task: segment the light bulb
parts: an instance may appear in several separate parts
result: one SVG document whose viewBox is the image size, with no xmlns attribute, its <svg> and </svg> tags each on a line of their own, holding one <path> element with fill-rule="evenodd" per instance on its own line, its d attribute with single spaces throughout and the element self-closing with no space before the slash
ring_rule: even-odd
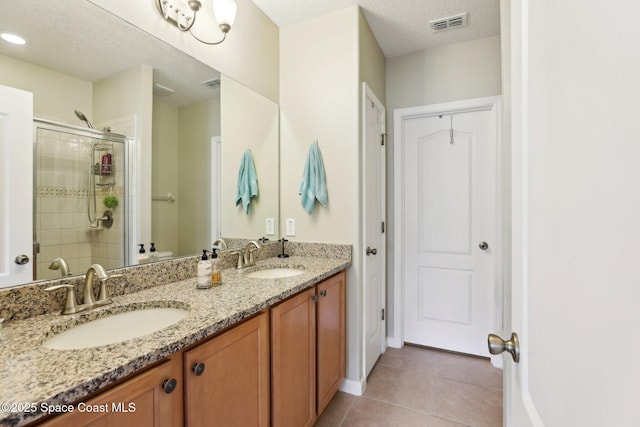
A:
<svg viewBox="0 0 640 427">
<path fill-rule="evenodd" d="M 213 0 L 213 8 L 215 17 L 221 30 L 226 33 L 230 30 L 234 23 L 236 16 L 237 6 L 234 0 Z"/>
</svg>

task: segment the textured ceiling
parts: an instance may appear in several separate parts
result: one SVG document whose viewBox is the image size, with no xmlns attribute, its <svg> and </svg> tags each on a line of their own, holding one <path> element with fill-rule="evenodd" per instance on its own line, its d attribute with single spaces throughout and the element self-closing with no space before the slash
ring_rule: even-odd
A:
<svg viewBox="0 0 640 427">
<path fill-rule="evenodd" d="M 142 63 L 154 68 L 154 81 L 175 90 L 175 94 L 165 97 L 165 101 L 177 105 L 184 105 L 213 96 L 210 89 L 203 91 L 200 82 L 218 77 L 219 73 L 182 52 L 153 37 L 85 0 L 0 0 L 0 32 L 15 32 L 24 36 L 30 42 L 25 46 L 14 46 L 0 40 L 0 53 L 62 72 L 92 82 Z M 285 26 L 355 5 L 360 5 L 386 57 L 393 57 L 446 44 L 466 41 L 499 34 L 499 0 L 253 0 L 278 26 Z M 427 21 L 457 14 L 468 11 L 468 23 L 467 27 L 432 33 Z"/>
<path fill-rule="evenodd" d="M 215 96 L 215 90 L 203 88 L 200 82 L 219 77 L 219 73 L 177 49 L 144 32 L 85 0 L 0 0 L 0 32 L 15 32 L 28 40 L 28 45 L 16 46 L 0 40 L 0 54 L 10 56 L 92 82 L 98 81 L 114 73 L 120 72 L 142 63 L 154 68 L 154 82 L 175 90 L 174 94 L 164 98 L 166 102 L 180 106 Z"/>
<path fill-rule="evenodd" d="M 500 32 L 499 15 L 499 0 L 252 0 L 279 26 L 285 26 L 330 13 L 337 10 L 356 5 L 360 6 L 385 56 L 393 57 L 428 49 L 446 44 L 463 42 L 496 35 Z M 431 20 L 452 16 L 468 11 L 468 24 L 464 27 L 433 33 L 428 24 Z"/>
</svg>

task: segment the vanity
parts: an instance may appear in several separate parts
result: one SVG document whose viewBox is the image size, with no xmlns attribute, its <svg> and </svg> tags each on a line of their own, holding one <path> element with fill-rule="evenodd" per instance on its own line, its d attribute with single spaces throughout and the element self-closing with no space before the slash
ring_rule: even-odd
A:
<svg viewBox="0 0 640 427">
<path fill-rule="evenodd" d="M 138 426 L 145 425 L 177 426 L 218 425 L 310 426 L 315 422 L 337 390 L 345 376 L 345 302 L 346 270 L 351 264 L 351 248 L 346 244 L 342 251 L 327 251 L 326 247 L 310 251 L 292 249 L 290 258 L 268 257 L 245 269 L 226 268 L 223 272 L 223 284 L 206 290 L 197 289 L 195 276 L 112 297 L 114 303 L 87 312 L 65 316 L 51 313 L 11 322 L 3 329 L 0 366 L 3 370 L 3 386 L 0 392 L 0 401 L 10 403 L 0 411 L 0 425 L 36 425 L 57 426 L 84 425 L 96 421 Z M 187 316 L 173 324 L 150 334 L 120 342 L 82 349 L 60 350 L 42 347 L 46 340 L 79 324 L 123 312 L 140 311 L 151 308 L 171 308 L 187 311 Z M 140 268 L 153 269 L 160 274 L 179 269 L 179 259 L 144 266 L 122 269 L 128 281 L 140 280 Z M 336 258 L 320 258 L 317 253 L 337 253 Z M 198 257 L 181 259 L 186 265 Z M 284 278 L 289 268 L 296 272 Z"/>
</svg>

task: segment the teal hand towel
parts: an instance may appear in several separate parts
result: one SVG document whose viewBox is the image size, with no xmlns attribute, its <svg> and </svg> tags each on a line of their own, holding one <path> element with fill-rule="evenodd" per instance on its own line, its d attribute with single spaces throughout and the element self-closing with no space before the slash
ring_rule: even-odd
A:
<svg viewBox="0 0 640 427">
<path fill-rule="evenodd" d="M 312 213 L 314 209 L 316 200 L 321 204 L 326 207 L 328 200 L 328 195 L 326 181 L 325 170 L 321 153 L 317 143 L 313 143 L 310 147 L 304 169 L 301 184 L 300 182 L 299 193 L 301 196 L 301 202 L 303 207 L 308 214 Z"/>
<path fill-rule="evenodd" d="M 246 150 L 243 155 L 240 165 L 238 176 L 237 186 L 236 207 L 241 203 L 245 212 L 247 215 L 249 211 L 249 207 L 252 197 L 258 196 L 258 184 L 254 161 L 250 150 Z"/>
</svg>

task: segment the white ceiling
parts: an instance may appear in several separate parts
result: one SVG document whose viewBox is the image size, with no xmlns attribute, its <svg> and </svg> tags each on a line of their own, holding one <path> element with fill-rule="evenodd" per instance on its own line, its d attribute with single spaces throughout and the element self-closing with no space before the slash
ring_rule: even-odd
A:
<svg viewBox="0 0 640 427">
<path fill-rule="evenodd" d="M 286 26 L 352 6 L 359 5 L 383 52 L 386 57 L 393 57 L 424 50 L 447 44 L 463 42 L 496 35 L 500 33 L 499 8 L 499 0 L 252 0 L 279 26 Z M 468 26 L 433 33 L 428 24 L 431 20 L 444 18 L 468 11 Z"/>
<path fill-rule="evenodd" d="M 19 34 L 28 40 L 28 45 L 16 46 L 0 40 L 0 54 L 6 55 L 93 82 L 143 63 L 152 67 L 154 71 L 154 82 L 175 90 L 175 93 L 165 98 L 166 102 L 179 106 L 206 99 L 216 95 L 216 89 L 204 88 L 200 82 L 220 77 L 219 72 L 93 4 L 85 0 L 0 0 L 0 32 L 11 32 Z"/>
<path fill-rule="evenodd" d="M 204 91 L 200 82 L 219 77 L 218 72 L 85 0 L 0 0 L 0 32 L 13 32 L 23 35 L 30 42 L 25 46 L 14 46 L 0 40 L 0 53 L 94 82 L 144 62 L 154 69 L 154 81 L 175 90 L 175 94 L 166 97 L 164 101 L 180 106 L 213 96 L 209 87 Z M 499 34 L 499 0 L 253 0 L 278 26 L 285 26 L 355 5 L 360 5 L 386 57 L 392 57 L 451 43 L 461 42 Z M 468 26 L 432 34 L 427 21 L 468 11 Z"/>
</svg>

